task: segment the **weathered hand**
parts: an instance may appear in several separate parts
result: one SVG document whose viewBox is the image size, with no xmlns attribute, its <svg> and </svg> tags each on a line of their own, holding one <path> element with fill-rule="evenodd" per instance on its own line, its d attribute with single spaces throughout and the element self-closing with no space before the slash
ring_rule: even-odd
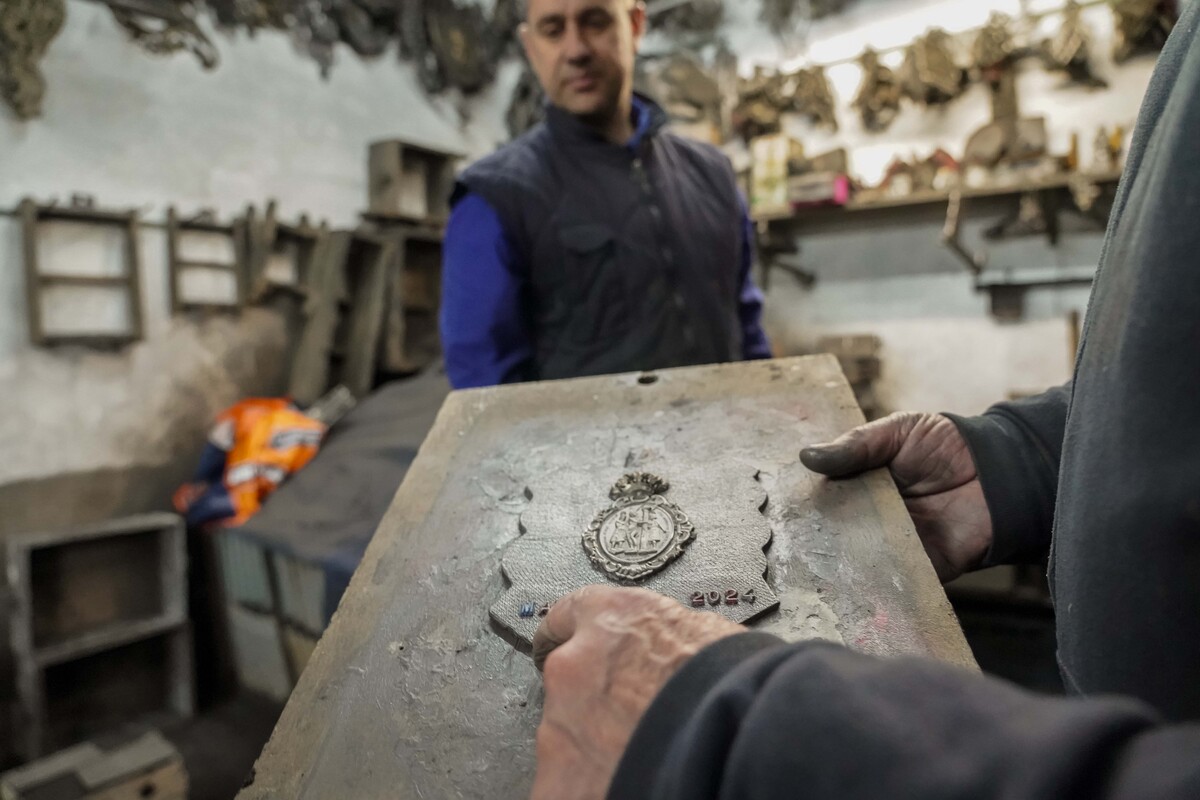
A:
<svg viewBox="0 0 1200 800">
<path fill-rule="evenodd" d="M 993 538 L 992 523 L 972 455 L 953 421 L 936 414 L 897 413 L 853 430 L 830 443 L 808 447 L 799 456 L 808 469 L 835 478 L 850 477 L 885 465 L 889 469 L 906 504 L 924 546 L 942 582 L 949 581 L 979 566 Z"/>
<path fill-rule="evenodd" d="M 644 712 L 662 687 L 689 658 L 711 642 L 742 632 L 744 628 L 714 613 L 693 611 L 668 598 L 642 589 L 588 586 L 563 598 L 553 606 L 534 636 L 534 659 L 543 670 L 545 697 L 542 721 L 537 733 L 537 769 L 532 800 L 599 800 L 605 796 L 622 754 Z"/>
</svg>

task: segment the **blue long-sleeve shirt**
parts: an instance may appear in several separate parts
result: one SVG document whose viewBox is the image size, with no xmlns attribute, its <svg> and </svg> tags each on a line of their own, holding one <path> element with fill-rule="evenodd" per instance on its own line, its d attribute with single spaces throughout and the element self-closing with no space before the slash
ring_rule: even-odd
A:
<svg viewBox="0 0 1200 800">
<path fill-rule="evenodd" d="M 495 210 L 478 195 L 468 193 L 457 202 L 451 213 L 445 237 L 443 256 L 443 286 L 440 326 L 447 373 L 452 386 L 459 389 L 517 382 L 530 378 L 535 346 L 532 317 L 527 308 L 528 266 L 522 263 Z M 739 316 L 743 337 L 743 357 L 749 360 L 771 357 L 770 347 L 761 323 L 763 296 L 752 278 L 754 230 L 743 200 L 743 242 L 739 276 Z M 638 125 L 627 147 L 636 151 L 650 124 L 650 113 L 634 98 Z"/>
</svg>

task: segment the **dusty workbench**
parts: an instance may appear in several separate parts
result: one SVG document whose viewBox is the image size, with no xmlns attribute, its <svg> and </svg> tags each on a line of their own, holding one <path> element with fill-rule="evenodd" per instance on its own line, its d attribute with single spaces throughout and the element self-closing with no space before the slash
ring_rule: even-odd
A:
<svg viewBox="0 0 1200 800">
<path fill-rule="evenodd" d="M 974 668 L 970 651 L 887 472 L 834 483 L 809 473 L 798 463 L 798 450 L 863 422 L 861 414 L 834 358 L 824 356 L 475 390 L 451 394 L 409 472 L 240 798 L 518 798 L 527 796 L 534 767 L 533 737 L 540 715 L 541 681 L 520 641 L 492 619 L 492 609 L 503 607 L 510 587 L 500 565 L 519 548 L 560 547 L 587 564 L 579 539 L 605 502 L 614 479 L 635 469 L 671 476 L 666 497 L 688 512 L 696 531 L 693 547 L 662 572 L 661 578 L 720 555 L 711 542 L 730 518 L 767 531 L 766 581 L 780 603 L 752 625 L 790 640 L 823 637 L 878 655 L 919 654 Z M 597 568 L 594 583 L 608 578 Z"/>
</svg>

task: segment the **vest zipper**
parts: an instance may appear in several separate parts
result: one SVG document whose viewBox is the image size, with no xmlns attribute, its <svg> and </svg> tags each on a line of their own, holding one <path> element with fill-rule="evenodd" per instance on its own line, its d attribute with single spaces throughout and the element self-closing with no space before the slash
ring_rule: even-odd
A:
<svg viewBox="0 0 1200 800">
<path fill-rule="evenodd" d="M 675 267 L 674 253 L 666 243 L 666 238 L 663 231 L 664 219 L 643 161 L 640 156 L 635 156 L 632 162 L 632 168 L 634 179 L 644 195 L 660 247 L 660 254 L 666 264 L 672 303 L 682 319 L 681 330 L 685 344 L 689 349 L 695 346 L 696 337 L 686 310 L 686 302 L 680 290 L 678 273 Z"/>
</svg>

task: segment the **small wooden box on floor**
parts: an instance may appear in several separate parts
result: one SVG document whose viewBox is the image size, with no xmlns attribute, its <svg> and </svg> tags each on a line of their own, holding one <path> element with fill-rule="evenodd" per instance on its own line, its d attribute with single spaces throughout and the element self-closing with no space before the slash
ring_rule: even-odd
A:
<svg viewBox="0 0 1200 800">
<path fill-rule="evenodd" d="M 188 776 L 182 758 L 172 745 L 158 733 L 152 731 L 133 735 L 116 735 L 70 747 L 0 776 L 0 800 L 187 800 Z"/>
<path fill-rule="evenodd" d="M 769 531 L 770 544 L 751 563 L 780 603 L 751 625 L 791 641 L 823 637 L 878 656 L 918 654 L 970 667 L 975 663 L 894 484 L 884 470 L 837 483 L 811 474 L 797 460 L 803 446 L 832 438 L 864 420 L 835 358 L 818 356 L 462 391 L 449 396 L 291 698 L 242 799 L 293 797 L 528 797 L 534 771 L 534 737 L 541 713 L 542 681 L 527 653 L 493 621 L 492 612 L 511 593 L 505 577 L 514 550 L 556 552 L 591 583 L 609 583 L 605 572 L 585 568 L 588 525 L 609 503 L 609 489 L 627 473 L 651 472 L 670 481 L 665 498 L 688 515 L 696 533 L 688 549 L 649 581 L 695 570 L 722 573 L 730 543 L 748 529 Z M 569 570 L 538 572 L 548 586 Z"/>
</svg>

